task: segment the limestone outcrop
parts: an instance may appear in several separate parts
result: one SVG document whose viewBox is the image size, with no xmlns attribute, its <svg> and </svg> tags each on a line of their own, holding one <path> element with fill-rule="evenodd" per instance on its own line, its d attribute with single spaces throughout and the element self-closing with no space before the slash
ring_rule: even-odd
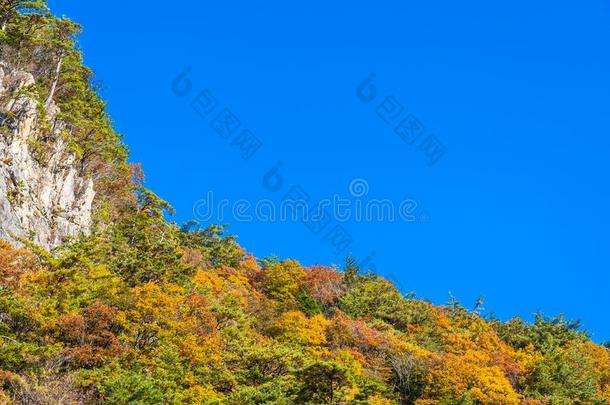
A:
<svg viewBox="0 0 610 405">
<path fill-rule="evenodd" d="M 66 129 L 61 119 L 56 118 L 60 110 L 51 102 L 45 107 L 32 93 L 35 80 L 30 73 L 18 70 L 12 70 L 0 61 L 0 238 L 16 244 L 22 239 L 30 240 L 49 250 L 82 233 L 88 234 L 91 226 L 92 207 L 95 194 L 93 181 L 83 173 L 78 155 L 70 149 L 62 134 Z"/>
</svg>

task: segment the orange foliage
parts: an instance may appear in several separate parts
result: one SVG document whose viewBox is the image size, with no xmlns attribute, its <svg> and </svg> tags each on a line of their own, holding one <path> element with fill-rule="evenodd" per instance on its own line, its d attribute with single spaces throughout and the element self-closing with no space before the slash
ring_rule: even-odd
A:
<svg viewBox="0 0 610 405">
<path fill-rule="evenodd" d="M 64 350 L 71 362 L 78 367 L 92 367 L 102 365 L 106 359 L 119 355 L 123 349 L 112 329 L 116 326 L 114 322 L 116 311 L 102 303 L 97 302 L 87 307 L 82 315 L 74 314 L 63 316 L 58 323 L 59 339 L 69 346 Z"/>
<path fill-rule="evenodd" d="M 283 314 L 279 320 L 274 323 L 271 329 L 272 333 L 278 336 L 279 339 L 295 343 L 314 346 L 319 346 L 326 343 L 326 329 L 330 323 L 321 315 L 317 315 L 311 318 L 307 318 L 301 311 L 290 311 Z"/>
<path fill-rule="evenodd" d="M 488 356 L 481 352 L 470 351 L 461 356 L 449 353 L 441 357 L 441 361 L 437 362 L 428 376 L 428 384 L 426 388 L 425 397 L 433 399 L 454 398 L 461 398 L 467 396 L 479 403 L 486 405 L 516 405 L 520 403 L 521 397 L 513 388 L 499 367 L 488 365 Z"/>
<path fill-rule="evenodd" d="M 324 305 L 327 306 L 334 304 L 338 299 L 343 290 L 342 285 L 342 275 L 331 268 L 324 266 L 314 266 L 305 269 L 305 276 L 304 283 L 312 297 Z"/>
<path fill-rule="evenodd" d="M 31 253 L 24 249 L 17 249 L 5 242 L 0 240 L 0 283 L 3 285 L 18 288 L 20 283 L 20 276 L 25 272 L 35 270 L 38 266 L 38 259 Z"/>
</svg>

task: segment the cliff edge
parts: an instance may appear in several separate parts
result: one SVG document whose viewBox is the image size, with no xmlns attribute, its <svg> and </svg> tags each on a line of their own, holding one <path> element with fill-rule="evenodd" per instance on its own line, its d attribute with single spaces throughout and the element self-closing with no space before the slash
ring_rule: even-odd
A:
<svg viewBox="0 0 610 405">
<path fill-rule="evenodd" d="M 95 193 L 92 179 L 86 176 L 75 152 L 71 151 L 62 133 L 67 127 L 57 116 L 59 109 L 52 103 L 46 110 L 29 91 L 35 84 L 34 77 L 29 73 L 19 70 L 11 70 L 3 60 L 0 65 L 0 238 L 13 243 L 23 239 L 28 239 L 49 250 L 82 233 L 89 233 L 93 200 Z"/>
</svg>

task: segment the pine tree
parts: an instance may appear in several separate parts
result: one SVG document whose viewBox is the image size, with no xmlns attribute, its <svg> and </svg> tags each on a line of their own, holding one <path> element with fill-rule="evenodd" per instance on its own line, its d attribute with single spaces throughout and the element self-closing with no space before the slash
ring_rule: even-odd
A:
<svg viewBox="0 0 610 405">
<path fill-rule="evenodd" d="M 351 254 L 346 258 L 346 262 L 344 270 L 344 283 L 347 285 L 353 285 L 359 276 L 360 274 L 360 269 L 358 265 L 355 256 L 354 258 Z"/>
<path fill-rule="evenodd" d="M 46 1 L 40 0 L 31 1 L 17 0 L 0 0 L 0 27 L 2 31 L 5 31 L 7 25 L 15 15 L 29 11 L 33 12 L 48 11 Z"/>
</svg>

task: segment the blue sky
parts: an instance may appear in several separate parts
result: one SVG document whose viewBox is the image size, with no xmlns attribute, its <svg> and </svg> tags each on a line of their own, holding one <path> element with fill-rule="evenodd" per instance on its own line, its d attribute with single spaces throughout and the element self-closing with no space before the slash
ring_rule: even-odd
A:
<svg viewBox="0 0 610 405">
<path fill-rule="evenodd" d="M 376 271 L 392 279 L 403 289 L 440 304 L 447 301 L 449 291 L 468 307 L 482 294 L 486 310 L 505 320 L 515 314 L 530 319 L 535 311 L 581 319 L 596 341 L 610 340 L 610 329 L 605 300 L 610 279 L 609 216 L 610 155 L 610 0 L 574 2 L 560 1 L 465 2 L 384 0 L 373 2 L 200 1 L 172 6 L 162 2 L 138 2 L 64 0 L 50 2 L 54 13 L 67 16 L 85 25 L 80 43 L 87 63 L 95 71 L 114 122 L 131 149 L 131 161 L 143 163 L 149 187 L 176 207 L 175 221 L 183 222 L 193 217 L 193 206 L 211 191 L 217 199 L 278 200 L 296 184 L 315 200 L 339 196 L 353 199 L 348 189 L 354 179 L 365 179 L 369 193 L 361 199 L 387 199 L 397 204 L 407 199 L 417 202 L 415 221 L 347 222 L 339 223 L 354 241 L 339 254 L 326 236 L 336 222 L 316 235 L 300 223 L 257 221 L 246 223 L 228 215 L 223 219 L 242 244 L 259 257 L 275 254 L 311 264 L 341 264 L 348 251 L 361 258 L 371 255 Z M 376 111 L 389 95 L 404 108 L 397 121 L 411 114 L 426 128 L 421 140 L 433 134 L 448 151 L 431 167 L 421 149 L 402 140 Z M 247 128 L 263 144 L 254 156 L 245 161 L 232 138 L 224 139 L 211 127 L 215 114 L 228 107 L 241 123 L 239 131 Z M 218 101 L 217 110 L 202 119 L 189 104 L 204 89 Z M 190 66 L 190 93 L 178 97 L 172 89 L 174 78 Z M 368 103 L 357 97 L 357 87 L 373 72 L 376 98 Z M 279 162 L 283 189 L 274 192 L 264 185 L 263 176 Z"/>
</svg>

